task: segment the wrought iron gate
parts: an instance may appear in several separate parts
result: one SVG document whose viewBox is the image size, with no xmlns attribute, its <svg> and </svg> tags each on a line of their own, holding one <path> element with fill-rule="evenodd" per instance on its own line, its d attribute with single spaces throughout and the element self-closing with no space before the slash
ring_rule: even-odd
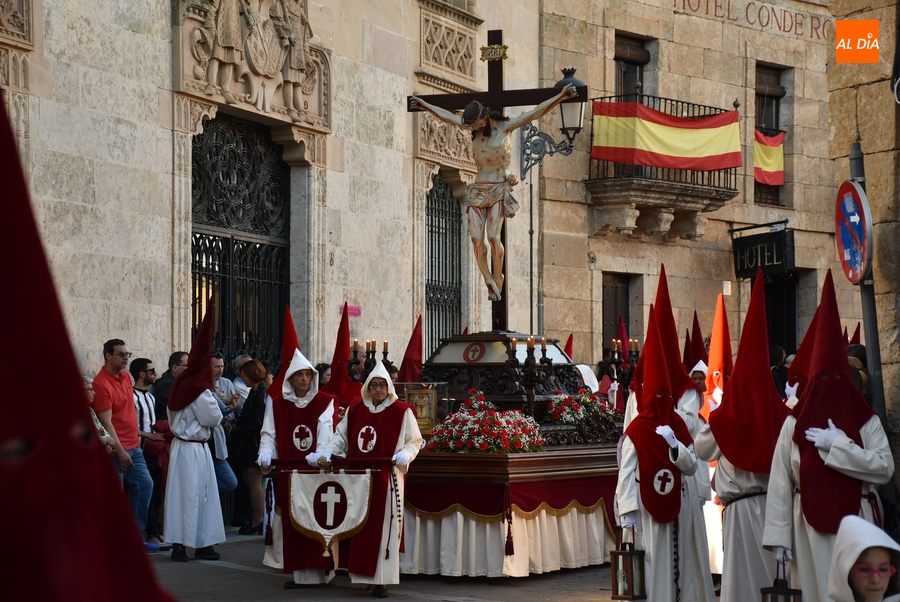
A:
<svg viewBox="0 0 900 602">
<path fill-rule="evenodd" d="M 441 175 L 437 174 L 433 179 L 433 186 L 427 196 L 427 240 L 426 309 L 426 357 L 433 353 L 442 338 L 460 333 L 462 307 L 461 282 L 461 233 L 462 222 L 460 205 Z"/>
<path fill-rule="evenodd" d="M 283 314 L 287 298 L 288 268 L 289 168 L 281 159 L 282 149 L 272 141 L 266 128 L 218 117 L 207 124 L 203 134 L 194 137 L 192 153 L 192 336 L 196 334 L 203 317 L 208 299 L 215 299 L 217 312 L 213 348 L 223 353 L 230 376 L 230 361 L 238 355 L 246 353 L 276 369 L 280 360 Z"/>
</svg>

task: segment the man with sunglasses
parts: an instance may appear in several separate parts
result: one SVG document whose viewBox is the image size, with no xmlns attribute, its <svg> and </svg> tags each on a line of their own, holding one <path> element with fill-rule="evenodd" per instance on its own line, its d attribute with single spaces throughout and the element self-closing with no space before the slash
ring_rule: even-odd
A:
<svg viewBox="0 0 900 602">
<path fill-rule="evenodd" d="M 148 510 L 153 488 L 153 482 L 141 450 L 131 377 L 125 369 L 131 356 L 122 339 L 112 339 L 103 344 L 104 365 L 94 378 L 93 386 L 95 393 L 92 406 L 100 421 L 114 439 L 116 451 L 114 458 L 115 466 L 123 485 L 129 487 L 132 508 L 140 530 L 145 531 L 147 527 Z M 159 551 L 156 544 L 146 543 L 148 551 Z"/>
</svg>

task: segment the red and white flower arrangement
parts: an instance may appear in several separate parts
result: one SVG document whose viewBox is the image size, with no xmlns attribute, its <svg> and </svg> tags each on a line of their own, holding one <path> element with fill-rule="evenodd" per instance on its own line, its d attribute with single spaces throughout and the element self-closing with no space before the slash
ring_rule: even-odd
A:
<svg viewBox="0 0 900 602">
<path fill-rule="evenodd" d="M 615 421 L 621 421 L 622 413 L 617 411 L 613 402 L 605 400 L 598 396 L 589 393 L 587 389 L 581 388 L 576 396 L 568 395 L 559 390 L 555 391 L 547 405 L 546 412 L 542 420 L 543 423 L 551 423 L 561 425 L 572 425 L 587 419 L 595 408 L 607 417 Z"/>
<path fill-rule="evenodd" d="M 470 398 L 434 428 L 426 450 L 438 452 L 485 453 L 499 454 L 544 451 L 545 440 L 540 434 L 538 425 L 533 418 L 524 415 L 519 411 L 498 411 L 494 405 L 487 401 L 481 391 L 469 389 Z"/>
</svg>

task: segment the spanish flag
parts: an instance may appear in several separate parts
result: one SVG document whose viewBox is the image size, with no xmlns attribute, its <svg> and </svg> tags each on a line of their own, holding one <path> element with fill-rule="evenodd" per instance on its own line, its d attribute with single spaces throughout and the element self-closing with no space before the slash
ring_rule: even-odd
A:
<svg viewBox="0 0 900 602">
<path fill-rule="evenodd" d="M 754 151 L 754 179 L 759 183 L 772 186 L 780 186 L 784 184 L 784 156 L 783 149 L 784 131 L 774 136 L 767 136 L 757 130 L 755 134 Z"/>
<path fill-rule="evenodd" d="M 591 159 L 656 167 L 699 171 L 716 170 L 742 166 L 738 111 L 729 111 L 714 115 L 695 118 L 685 118 L 669 115 L 636 102 L 604 102 L 594 101 L 594 132 Z"/>
</svg>

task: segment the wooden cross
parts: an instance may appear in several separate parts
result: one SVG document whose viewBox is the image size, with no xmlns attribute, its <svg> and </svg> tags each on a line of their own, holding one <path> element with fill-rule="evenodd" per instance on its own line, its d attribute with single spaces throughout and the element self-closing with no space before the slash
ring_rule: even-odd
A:
<svg viewBox="0 0 900 602">
<path fill-rule="evenodd" d="M 488 30 L 487 35 L 488 47 L 482 49 L 483 53 L 482 58 L 488 61 L 488 90 L 484 92 L 472 92 L 453 94 L 420 95 L 421 99 L 433 105 L 452 111 L 463 109 L 476 100 L 489 109 L 503 113 L 506 107 L 537 105 L 559 94 L 560 88 L 540 88 L 509 90 L 504 90 L 503 73 L 503 61 L 506 57 L 505 49 L 502 45 L 502 30 Z M 506 234 L 507 230 L 505 220 L 501 234 L 501 241 L 505 249 L 503 270 L 504 280 L 500 301 L 492 301 L 492 330 L 508 331 L 508 303 L 507 298 L 508 288 L 507 267 L 508 247 Z M 587 102 L 588 98 L 587 86 L 578 86 L 578 95 L 561 102 Z M 407 97 L 407 108 L 409 112 L 420 111 L 424 109 L 412 106 L 411 97 Z"/>
</svg>

